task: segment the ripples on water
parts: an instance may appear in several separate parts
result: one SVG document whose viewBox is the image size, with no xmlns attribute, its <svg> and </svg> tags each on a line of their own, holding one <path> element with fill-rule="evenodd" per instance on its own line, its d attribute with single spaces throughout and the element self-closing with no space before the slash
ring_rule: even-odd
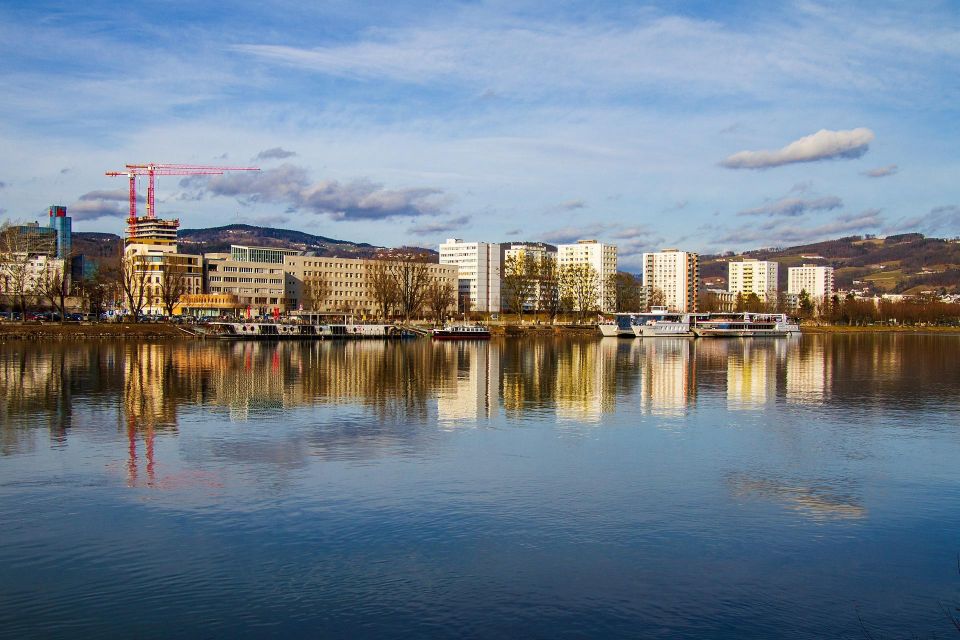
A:
<svg viewBox="0 0 960 640">
<path fill-rule="evenodd" d="M 949 635 L 952 631 L 937 602 L 960 602 L 956 555 L 960 547 L 957 337 L 948 336 L 816 336 L 793 340 L 547 340 L 480 343 L 244 343 L 0 345 L 0 635 L 79 637 L 311 636 L 566 637 L 863 637 L 857 610 L 875 637 Z"/>
</svg>

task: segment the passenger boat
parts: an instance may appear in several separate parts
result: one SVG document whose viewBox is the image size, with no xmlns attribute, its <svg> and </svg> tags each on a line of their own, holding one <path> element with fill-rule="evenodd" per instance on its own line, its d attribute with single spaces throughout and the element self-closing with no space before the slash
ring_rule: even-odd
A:
<svg viewBox="0 0 960 640">
<path fill-rule="evenodd" d="M 633 333 L 638 337 L 650 338 L 655 337 L 692 337 L 691 322 L 691 314 L 672 312 L 663 307 L 653 307 L 650 312 L 636 314 L 632 328 Z"/>
<path fill-rule="evenodd" d="M 633 326 L 635 320 L 639 314 L 633 313 L 615 313 L 612 318 L 605 317 L 598 322 L 598 328 L 604 337 L 635 337 Z"/>
<path fill-rule="evenodd" d="M 799 326 L 789 320 L 785 314 L 760 314 L 746 312 L 742 313 L 712 314 L 708 316 L 697 318 L 692 329 L 693 333 L 699 337 L 784 337 L 793 333 L 799 332 Z"/>
<path fill-rule="evenodd" d="M 442 340 L 481 340 L 490 339 L 491 334 L 488 328 L 481 325 L 449 325 L 440 329 L 433 329 L 432 334 L 433 339 Z"/>
</svg>

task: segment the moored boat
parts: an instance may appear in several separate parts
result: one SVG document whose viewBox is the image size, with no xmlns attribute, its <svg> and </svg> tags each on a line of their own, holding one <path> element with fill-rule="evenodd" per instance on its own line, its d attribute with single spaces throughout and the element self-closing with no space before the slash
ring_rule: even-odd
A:
<svg viewBox="0 0 960 640">
<path fill-rule="evenodd" d="M 488 328 L 481 325 L 449 325 L 439 329 L 434 329 L 432 333 L 432 338 L 440 340 L 479 340 L 490 339 L 491 334 Z"/>
<path fill-rule="evenodd" d="M 656 337 L 689 337 L 693 336 L 691 329 L 691 314 L 671 312 L 662 307 L 655 307 L 649 312 L 636 314 L 632 328 L 634 334 L 639 337 L 649 338 Z"/>
<path fill-rule="evenodd" d="M 713 314 L 696 319 L 692 328 L 693 333 L 698 337 L 782 337 L 799 332 L 799 326 L 790 321 L 785 314 L 760 314 L 746 312 L 742 313 Z"/>
<path fill-rule="evenodd" d="M 612 318 L 605 317 L 598 322 L 598 328 L 604 337 L 635 337 L 633 326 L 635 320 L 639 314 L 633 313 L 615 313 Z"/>
</svg>

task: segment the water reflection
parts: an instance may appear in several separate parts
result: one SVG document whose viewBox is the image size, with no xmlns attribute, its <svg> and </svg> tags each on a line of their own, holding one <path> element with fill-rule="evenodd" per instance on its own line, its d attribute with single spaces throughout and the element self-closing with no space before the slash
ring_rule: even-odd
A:
<svg viewBox="0 0 960 640">
<path fill-rule="evenodd" d="M 513 419 L 551 414 L 558 420 L 594 424 L 626 404 L 654 417 L 681 417 L 697 406 L 699 397 L 723 396 L 728 411 L 758 410 L 782 400 L 789 404 L 819 406 L 838 393 L 864 405 L 919 402 L 930 395 L 905 393 L 907 389 L 956 384 L 960 375 L 942 338 L 914 336 L 907 349 L 904 336 L 883 336 L 865 341 L 860 335 L 842 339 L 815 336 L 789 340 L 514 340 L 485 343 L 376 342 L 320 343 L 197 343 L 157 344 L 87 343 L 76 345 L 7 344 L 0 349 L 0 420 L 0 452 L 15 453 L 33 444 L 18 437 L 26 429 L 46 428 L 53 443 L 64 443 L 74 422 L 74 407 L 78 398 L 101 413 L 111 414 L 119 428 L 134 433 L 175 434 L 183 405 L 225 411 L 233 422 L 304 406 L 332 404 L 355 406 L 376 421 L 407 423 L 433 421 L 452 428 L 503 415 Z"/>
</svg>

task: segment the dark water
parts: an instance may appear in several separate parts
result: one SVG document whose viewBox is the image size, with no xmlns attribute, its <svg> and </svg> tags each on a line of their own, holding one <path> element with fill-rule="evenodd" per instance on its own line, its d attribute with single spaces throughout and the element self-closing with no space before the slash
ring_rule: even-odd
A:
<svg viewBox="0 0 960 640">
<path fill-rule="evenodd" d="M 504 341 L 487 344 L 377 343 L 0 345 L 0 635 L 7 637 L 614 637 L 767 638 L 958 637 L 941 608 L 960 605 L 960 413 L 960 336 L 810 336 L 789 341 L 589 340 Z"/>
</svg>

